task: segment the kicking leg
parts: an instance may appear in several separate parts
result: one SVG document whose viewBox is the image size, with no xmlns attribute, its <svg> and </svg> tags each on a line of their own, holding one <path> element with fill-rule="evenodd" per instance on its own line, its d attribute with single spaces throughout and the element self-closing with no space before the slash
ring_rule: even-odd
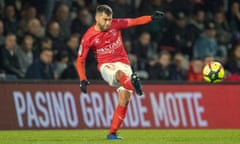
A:
<svg viewBox="0 0 240 144">
<path fill-rule="evenodd" d="M 115 75 L 115 80 L 116 78 L 117 82 L 118 80 L 121 85 L 122 86 L 126 89 L 129 90 L 134 91 L 134 86 L 132 84 L 131 80 L 123 71 L 119 70 L 118 70 Z"/>
<path fill-rule="evenodd" d="M 136 94 L 140 96 L 143 95 L 142 86 L 140 80 L 140 79 L 134 72 L 131 76 L 131 80 L 132 84 L 133 85 L 136 92 Z"/>
<path fill-rule="evenodd" d="M 143 96 L 142 86 L 140 80 L 140 79 L 134 72 L 131 76 L 131 80 L 123 71 L 119 70 L 116 73 L 116 80 L 118 80 L 121 85 L 125 88 L 129 90 L 130 90 L 134 91 L 135 89 L 136 94 L 141 96 L 142 94 Z"/>
</svg>

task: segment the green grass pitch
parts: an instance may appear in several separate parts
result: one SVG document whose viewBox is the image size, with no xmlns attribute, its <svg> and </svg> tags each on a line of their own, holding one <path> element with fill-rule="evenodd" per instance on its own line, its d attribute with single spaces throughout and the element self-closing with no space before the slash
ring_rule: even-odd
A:
<svg viewBox="0 0 240 144">
<path fill-rule="evenodd" d="M 0 131 L 0 144 L 121 144 L 181 144 L 240 144 L 240 130 L 120 130 L 120 136 L 124 137 L 124 140 L 120 141 L 112 141 L 106 140 L 106 135 L 109 130 L 22 130 L 18 131 Z"/>
</svg>

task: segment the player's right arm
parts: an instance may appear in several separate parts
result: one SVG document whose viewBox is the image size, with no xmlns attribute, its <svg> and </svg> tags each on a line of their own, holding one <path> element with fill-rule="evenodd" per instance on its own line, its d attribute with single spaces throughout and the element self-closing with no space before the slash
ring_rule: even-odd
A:
<svg viewBox="0 0 240 144">
<path fill-rule="evenodd" d="M 85 69 L 85 62 L 89 49 L 85 43 L 87 43 L 83 40 L 82 40 L 80 45 L 79 48 L 77 60 L 77 69 L 80 81 L 85 80 L 87 80 Z"/>
<path fill-rule="evenodd" d="M 83 40 L 85 39 L 83 38 L 79 47 L 79 50 L 77 60 L 77 70 L 79 77 L 81 84 L 80 82 L 80 87 L 82 91 L 82 92 L 86 93 L 87 92 L 87 88 L 86 88 L 89 83 L 86 76 L 85 65 L 86 58 L 88 54 L 88 52 L 90 48 L 90 46 L 89 46 L 87 41 Z"/>
</svg>

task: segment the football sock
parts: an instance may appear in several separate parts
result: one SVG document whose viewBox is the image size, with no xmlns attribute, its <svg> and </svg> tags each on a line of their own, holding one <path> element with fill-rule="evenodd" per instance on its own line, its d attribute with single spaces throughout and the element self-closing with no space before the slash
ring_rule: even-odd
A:
<svg viewBox="0 0 240 144">
<path fill-rule="evenodd" d="M 131 82 L 131 80 L 127 75 L 123 75 L 123 77 L 122 75 L 119 81 L 122 86 L 127 89 L 130 90 L 134 91 L 134 88 Z"/>
<path fill-rule="evenodd" d="M 120 127 L 126 115 L 127 109 L 127 107 L 122 106 L 118 105 L 114 113 L 110 129 L 110 133 L 109 131 L 110 134 L 115 133 L 116 133 L 116 132 Z"/>
</svg>

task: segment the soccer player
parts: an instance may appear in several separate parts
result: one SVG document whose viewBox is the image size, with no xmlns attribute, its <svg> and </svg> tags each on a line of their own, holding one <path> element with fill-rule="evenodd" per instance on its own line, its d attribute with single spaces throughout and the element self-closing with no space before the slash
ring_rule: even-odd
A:
<svg viewBox="0 0 240 144">
<path fill-rule="evenodd" d="M 135 91 L 138 96 L 143 94 L 141 85 L 140 80 L 137 75 L 133 73 L 131 69 L 129 60 L 124 48 L 121 36 L 120 30 L 126 28 L 138 25 L 146 24 L 154 20 L 161 19 L 164 15 L 164 13 L 160 11 L 156 11 L 153 16 L 142 16 L 137 18 L 115 19 L 112 18 L 112 9 L 107 5 L 99 5 L 96 9 L 96 14 L 95 18 L 96 22 L 93 26 L 91 26 L 83 36 L 79 49 L 77 61 L 77 68 L 80 79 L 80 88 L 82 92 L 87 93 L 87 85 L 89 85 L 85 72 L 85 60 L 88 53 L 89 49 L 92 49 L 94 53 L 98 63 L 98 69 L 100 72 L 102 77 L 109 85 L 117 88 L 118 97 L 119 103 L 115 111 L 113 116 L 109 134 L 107 135 L 107 139 L 114 140 L 120 140 L 123 139 L 116 134 L 124 119 L 127 111 L 127 106 L 129 102 L 130 98 L 132 92 Z"/>
</svg>

